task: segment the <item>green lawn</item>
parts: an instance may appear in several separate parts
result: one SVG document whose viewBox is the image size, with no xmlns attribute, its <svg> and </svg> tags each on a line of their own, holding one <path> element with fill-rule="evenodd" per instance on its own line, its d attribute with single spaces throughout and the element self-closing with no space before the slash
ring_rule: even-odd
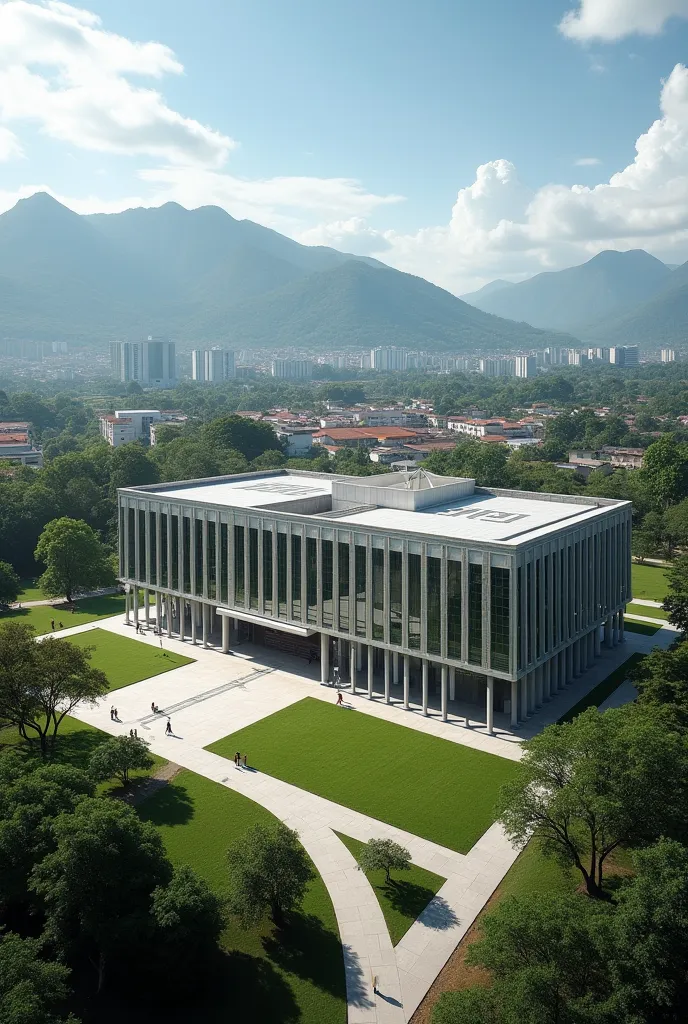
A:
<svg viewBox="0 0 688 1024">
<path fill-rule="evenodd" d="M 634 597 L 652 600 L 663 601 L 667 594 L 666 567 L 632 563 L 632 592 Z"/>
<path fill-rule="evenodd" d="M 643 655 L 635 653 L 594 688 L 558 720 L 562 723 L 568 722 L 589 707 L 599 707 L 629 676 L 631 669 L 643 659 Z"/>
<path fill-rule="evenodd" d="M 659 631 L 662 627 L 662 623 L 658 621 L 657 625 L 647 622 L 643 622 L 627 618 L 624 621 L 624 627 L 627 631 L 639 633 L 645 635 L 653 635 Z"/>
<path fill-rule="evenodd" d="M 16 609 L 0 614 L 0 624 L 11 619 L 27 623 L 33 627 L 39 635 L 51 632 L 51 619 L 55 621 L 55 627 L 57 631 L 61 620 L 64 629 L 80 625 L 102 618 L 124 613 L 124 595 L 113 594 L 94 598 L 85 598 L 76 602 L 77 610 L 73 613 L 65 609 L 56 610 L 50 605 Z"/>
<path fill-rule="evenodd" d="M 19 601 L 24 602 L 45 600 L 46 596 L 43 592 L 37 585 L 36 579 L 21 579 L 21 589 L 19 597 Z"/>
<path fill-rule="evenodd" d="M 667 620 L 667 613 L 662 608 L 658 608 L 651 606 L 633 603 L 626 605 L 626 614 L 635 615 L 651 618 L 663 621 Z"/>
<path fill-rule="evenodd" d="M 512 777 L 516 767 L 512 761 L 312 698 L 307 698 L 211 745 L 207 749 L 231 759 L 236 750 L 247 751 L 250 763 L 264 772 L 336 802 L 465 854 L 494 821 L 493 809 L 500 786 Z"/>
<path fill-rule="evenodd" d="M 69 638 L 72 643 L 81 647 L 94 647 L 91 658 L 92 666 L 105 672 L 110 683 L 111 691 L 188 664 L 193 663 L 194 659 L 171 652 L 134 639 L 115 634 L 99 628 L 95 628 Z"/>
<path fill-rule="evenodd" d="M 301 913 L 293 915 L 287 927 L 278 932 L 267 918 L 258 928 L 244 931 L 229 916 L 221 944 L 227 952 L 220 992 L 209 992 L 195 1008 L 194 1020 L 208 1024 L 224 1024 L 228 1021 L 250 1021 L 283 1024 L 345 1024 L 346 1014 L 343 956 L 334 912 L 324 883 L 319 876 L 310 885 Z M 186 770 L 139 807 L 140 816 L 159 827 L 169 856 L 175 864 L 189 863 L 220 895 L 227 892 L 226 850 L 255 823 L 274 824 L 275 818 L 261 806 L 222 786 Z M 140 1021 L 158 1021 L 148 1015 Z"/>
<path fill-rule="evenodd" d="M 398 943 L 430 901 L 445 882 L 444 878 L 412 864 L 409 871 L 393 871 L 390 883 L 386 882 L 384 870 L 365 872 L 378 898 L 394 947 Z M 339 838 L 357 859 L 365 845 L 365 843 L 337 832 Z"/>
</svg>

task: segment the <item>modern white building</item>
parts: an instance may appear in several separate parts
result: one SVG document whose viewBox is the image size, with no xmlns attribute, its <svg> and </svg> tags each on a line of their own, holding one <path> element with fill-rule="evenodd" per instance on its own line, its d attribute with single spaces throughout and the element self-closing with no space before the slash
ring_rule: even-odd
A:
<svg viewBox="0 0 688 1024">
<path fill-rule="evenodd" d="M 393 347 L 377 347 L 370 350 L 370 369 L 385 371 L 405 370 L 407 367 L 407 353 L 405 349 Z"/>
<path fill-rule="evenodd" d="M 524 356 L 517 356 L 515 359 L 515 375 L 520 378 L 531 378 L 535 376 L 537 371 L 537 361 L 535 355 L 528 355 Z"/>
<path fill-rule="evenodd" d="M 236 373 L 235 364 L 235 351 L 216 348 L 207 350 L 197 349 L 192 351 L 192 379 L 196 381 L 209 382 L 217 382 L 234 378 Z"/>
<path fill-rule="evenodd" d="M 493 357 L 491 358 L 480 358 L 479 363 L 479 372 L 489 377 L 508 376 L 513 376 L 515 367 L 513 358 Z"/>
<path fill-rule="evenodd" d="M 227 651 L 238 637 L 296 653 L 320 652 L 322 680 L 330 680 L 332 663 L 351 688 L 428 713 L 432 702 L 445 720 L 458 701 L 471 704 L 492 733 L 495 722 L 514 725 L 534 713 L 553 694 L 592 665 L 602 646 L 623 641 L 623 610 L 631 595 L 631 503 L 623 501 L 478 488 L 471 479 L 434 476 L 419 470 L 364 478 L 281 470 L 121 489 L 118 496 L 120 576 L 128 592 L 126 617 L 149 616 L 151 591 L 166 632 Z M 138 592 L 143 590 L 143 611 L 139 610 Z"/>
<path fill-rule="evenodd" d="M 168 388 L 176 383 L 176 368 L 175 343 L 162 338 L 149 337 L 142 342 L 124 342 L 118 341 L 110 343 L 110 359 L 112 373 L 124 382 L 133 381 L 152 387 Z"/>
<path fill-rule="evenodd" d="M 152 436 L 155 424 L 162 422 L 175 422 L 181 424 L 186 422 L 187 417 L 179 411 L 141 410 L 116 410 L 114 415 L 104 415 L 99 418 L 100 432 L 112 447 L 117 447 L 122 444 L 134 441 L 141 441 L 146 444 L 155 442 Z"/>
<path fill-rule="evenodd" d="M 616 346 L 609 349 L 609 360 L 612 365 L 623 367 L 631 367 L 638 366 L 639 362 L 639 351 L 637 346 Z"/>
<path fill-rule="evenodd" d="M 271 376 L 284 379 L 308 379 L 312 377 L 313 369 L 313 364 L 312 360 L 306 359 L 280 359 L 271 360 Z"/>
<path fill-rule="evenodd" d="M 663 348 L 661 351 L 661 362 L 664 363 L 674 362 L 676 359 L 676 353 L 674 349 L 668 348 Z"/>
</svg>

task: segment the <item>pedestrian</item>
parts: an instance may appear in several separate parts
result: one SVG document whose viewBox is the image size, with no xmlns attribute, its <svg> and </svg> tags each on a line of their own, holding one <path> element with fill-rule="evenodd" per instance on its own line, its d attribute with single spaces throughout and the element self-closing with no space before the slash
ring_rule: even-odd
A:
<svg viewBox="0 0 688 1024">
<path fill-rule="evenodd" d="M 133 737 L 133 729 L 130 729 L 129 735 L 132 739 Z"/>
<path fill-rule="evenodd" d="M 244 754 L 243 757 L 243 766 L 246 767 L 247 767 L 247 754 Z"/>
<path fill-rule="evenodd" d="M 114 716 L 113 716 L 115 721 L 119 721 L 118 710 L 115 706 L 114 711 Z"/>
<path fill-rule="evenodd" d="M 64 627 L 62 621 L 59 621 L 59 628 L 60 630 L 64 629 Z"/>
<path fill-rule="evenodd" d="M 114 718 L 114 713 L 115 711 L 114 706 L 115 705 L 111 706 L 110 713 L 111 720 L 115 719 Z"/>
<path fill-rule="evenodd" d="M 53 630 L 54 632 L 55 626 L 55 620 L 53 619 L 50 620 L 51 630 Z"/>
<path fill-rule="evenodd" d="M 340 690 L 337 695 L 336 706 L 344 705 L 343 704 L 343 696 Z"/>
<path fill-rule="evenodd" d="M 159 642 L 161 651 L 163 649 L 162 636 L 160 636 Z"/>
<path fill-rule="evenodd" d="M 134 732 L 134 738 L 137 738 L 138 740 L 138 735 L 136 727 L 133 732 Z"/>
<path fill-rule="evenodd" d="M 71 608 L 71 612 L 72 614 L 76 613 L 76 606 L 74 605 L 73 604 Z"/>
<path fill-rule="evenodd" d="M 151 704 L 151 712 L 155 713 L 156 709 L 156 706 L 154 701 L 152 701 Z"/>
<path fill-rule="evenodd" d="M 167 736 L 168 735 L 172 735 L 173 730 L 172 732 L 171 720 L 168 718 L 165 731 Z"/>
<path fill-rule="evenodd" d="M 234 762 L 236 767 L 240 767 L 241 759 L 240 751 L 239 753 L 238 750 L 235 754 L 234 758 Z"/>
</svg>

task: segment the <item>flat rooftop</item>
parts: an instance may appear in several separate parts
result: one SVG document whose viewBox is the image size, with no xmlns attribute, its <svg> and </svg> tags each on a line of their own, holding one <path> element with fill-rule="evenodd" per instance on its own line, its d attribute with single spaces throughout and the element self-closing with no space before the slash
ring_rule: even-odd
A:
<svg viewBox="0 0 688 1024">
<path fill-rule="evenodd" d="M 348 527 L 373 527 L 389 533 L 417 534 L 465 542 L 494 543 L 518 546 L 564 528 L 569 528 L 605 514 L 611 506 L 627 505 L 627 502 L 509 491 L 493 492 L 475 488 L 475 482 L 469 479 L 437 476 L 420 469 L 363 477 L 300 473 L 288 471 L 165 484 L 123 489 L 124 494 L 141 492 L 161 498 L 230 508 L 280 511 Z"/>
</svg>

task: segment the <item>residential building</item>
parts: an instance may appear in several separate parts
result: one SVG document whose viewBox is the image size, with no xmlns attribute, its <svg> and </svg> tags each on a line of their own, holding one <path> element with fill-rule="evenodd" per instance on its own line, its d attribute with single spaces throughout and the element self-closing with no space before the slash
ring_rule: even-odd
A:
<svg viewBox="0 0 688 1024">
<path fill-rule="evenodd" d="M 175 344 L 165 339 L 150 336 L 143 342 L 124 342 L 118 341 L 110 343 L 110 361 L 112 373 L 124 382 L 135 381 L 144 386 L 165 388 L 174 386 L 176 379 Z"/>
<path fill-rule="evenodd" d="M 313 444 L 313 436 L 317 428 L 301 427 L 286 427 L 275 425 L 275 432 L 279 440 L 285 444 L 285 452 L 288 457 L 301 457 L 309 454 Z"/>
<path fill-rule="evenodd" d="M 271 373 L 273 377 L 288 379 L 308 379 L 312 377 L 313 367 L 312 360 L 304 359 L 274 359 L 271 363 Z"/>
<path fill-rule="evenodd" d="M 394 347 L 377 347 L 370 350 L 370 368 L 383 371 L 404 370 L 407 368 L 407 355 L 406 350 Z"/>
<path fill-rule="evenodd" d="M 379 444 L 395 442 L 405 443 L 414 441 L 418 439 L 417 430 L 401 427 L 351 427 L 329 427 L 316 431 L 313 435 L 313 441 L 317 444 L 353 447 L 361 446 L 366 447 L 374 447 Z"/>
<path fill-rule="evenodd" d="M 187 418 L 182 412 L 175 410 L 166 411 L 154 410 L 118 410 L 112 415 L 103 415 L 99 417 L 100 433 L 112 447 L 117 447 L 122 444 L 139 441 L 145 444 L 155 445 L 154 425 L 164 422 L 185 423 Z"/>
<path fill-rule="evenodd" d="M 515 376 L 522 378 L 530 378 L 535 376 L 537 371 L 537 361 L 535 356 L 530 355 L 524 356 L 517 356 L 515 360 Z"/>
<path fill-rule="evenodd" d="M 489 377 L 510 376 L 514 376 L 514 359 L 499 357 L 497 358 L 481 358 L 479 361 L 479 372 Z"/>
<path fill-rule="evenodd" d="M 618 346 L 610 348 L 610 364 L 621 367 L 630 367 L 637 366 L 639 361 L 639 351 L 637 346 Z"/>
<path fill-rule="evenodd" d="M 43 455 L 41 446 L 34 445 L 31 435 L 31 426 L 29 422 L 23 421 L 0 421 L 0 462 L 14 462 L 40 469 L 43 464 Z"/>
<path fill-rule="evenodd" d="M 235 377 L 236 370 L 235 365 L 235 353 L 231 350 L 227 350 L 219 348 L 215 348 L 207 350 L 198 349 L 192 351 L 192 380 L 207 382 L 218 382 Z"/>
<path fill-rule="evenodd" d="M 661 351 L 661 362 L 664 363 L 674 362 L 676 359 L 676 353 L 674 349 L 670 348 L 663 348 Z"/>
<path fill-rule="evenodd" d="M 368 695 L 428 714 L 431 690 L 438 695 L 442 718 L 447 720 L 454 699 L 473 706 L 491 734 L 496 724 L 516 726 L 569 682 L 589 670 L 602 648 L 623 641 L 625 604 L 631 599 L 631 502 L 594 497 L 515 492 L 476 487 L 473 479 L 434 476 L 419 469 L 364 478 L 290 471 L 248 473 L 218 478 L 125 488 L 118 491 L 119 574 L 127 590 L 126 622 L 149 616 L 151 593 L 166 633 L 227 651 L 238 638 L 298 653 L 319 648 L 322 682 L 328 682 L 333 658 L 353 693 L 363 686 Z M 138 590 L 143 590 L 143 612 L 139 610 Z"/>
</svg>

